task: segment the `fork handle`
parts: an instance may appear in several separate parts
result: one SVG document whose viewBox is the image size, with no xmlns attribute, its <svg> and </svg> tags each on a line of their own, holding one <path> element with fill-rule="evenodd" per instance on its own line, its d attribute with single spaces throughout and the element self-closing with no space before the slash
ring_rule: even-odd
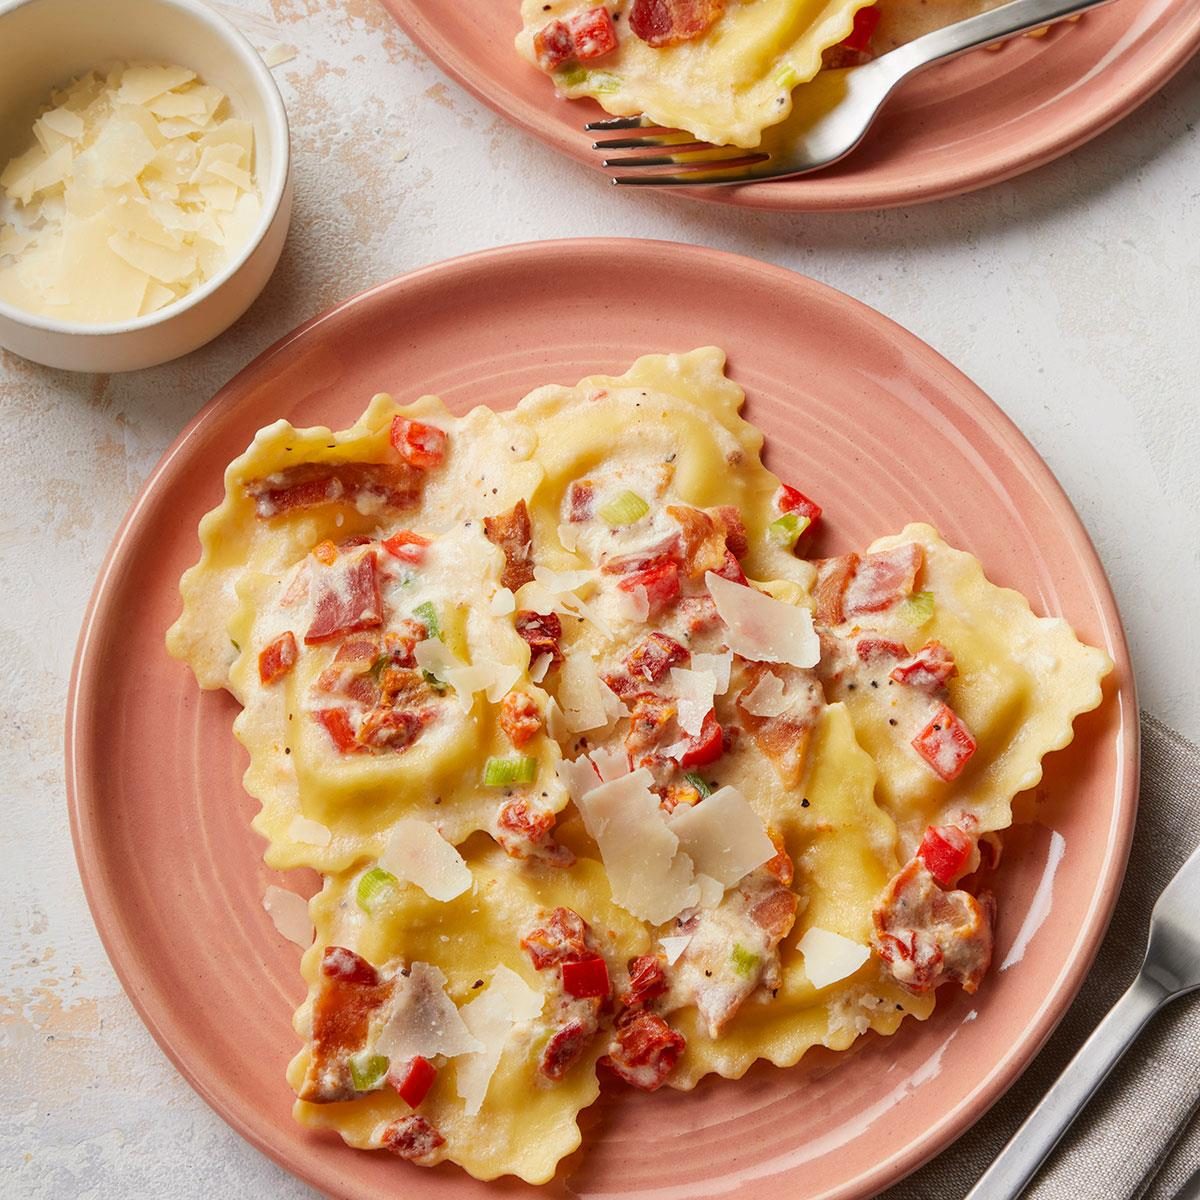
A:
<svg viewBox="0 0 1200 1200">
<path fill-rule="evenodd" d="M 1112 0 L 1011 0 L 999 7 L 926 34 L 884 55 L 877 63 L 887 62 L 897 81 L 915 71 L 1008 37 L 1015 36 L 1107 3 Z"/>
<path fill-rule="evenodd" d="M 1015 1200 L 1023 1191 L 1079 1113 L 1153 1015 L 1173 996 L 1166 988 L 1142 972 L 1088 1038 L 1062 1074 L 964 1200 Z"/>
</svg>

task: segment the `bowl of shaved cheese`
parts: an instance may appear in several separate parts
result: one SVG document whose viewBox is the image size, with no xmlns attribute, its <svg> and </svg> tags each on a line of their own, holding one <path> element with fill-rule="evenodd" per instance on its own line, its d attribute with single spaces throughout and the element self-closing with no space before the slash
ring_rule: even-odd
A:
<svg viewBox="0 0 1200 1200">
<path fill-rule="evenodd" d="M 229 22 L 196 0 L 0 0 L 0 346 L 40 364 L 73 370 L 111 372 L 146 368 L 184 355 L 216 337 L 240 317 L 262 290 L 278 261 L 290 221 L 292 194 L 287 116 L 278 88 L 259 54 Z"/>
</svg>

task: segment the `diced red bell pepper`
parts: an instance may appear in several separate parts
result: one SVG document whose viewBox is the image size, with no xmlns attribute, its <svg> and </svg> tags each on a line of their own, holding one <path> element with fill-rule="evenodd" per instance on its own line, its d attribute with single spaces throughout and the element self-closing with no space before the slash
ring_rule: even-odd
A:
<svg viewBox="0 0 1200 1200">
<path fill-rule="evenodd" d="M 683 646 L 665 634 L 655 631 L 650 634 L 633 649 L 625 659 L 625 666 L 630 675 L 649 682 L 657 682 L 663 678 L 671 667 L 682 665 L 690 659 L 690 652 Z"/>
<path fill-rule="evenodd" d="M 387 1081 L 404 1101 L 413 1109 L 417 1108 L 425 1098 L 436 1079 L 437 1070 L 424 1056 L 416 1055 L 399 1074 L 389 1073 Z"/>
<path fill-rule="evenodd" d="M 856 10 L 851 34 L 844 39 L 840 46 L 852 51 L 865 52 L 869 49 L 871 40 L 882 16 L 877 6 L 873 4 Z"/>
<path fill-rule="evenodd" d="M 446 456 L 447 434 L 440 428 L 397 415 L 393 420 L 390 435 L 392 445 L 408 464 L 421 469 L 428 469 L 440 465 Z"/>
<path fill-rule="evenodd" d="M 903 644 L 882 638 L 870 637 L 863 637 L 856 644 L 856 652 L 860 661 L 869 664 L 904 658 L 908 655 L 907 649 Z"/>
<path fill-rule="evenodd" d="M 715 713 L 710 711 L 705 717 L 699 735 L 692 738 L 689 747 L 678 761 L 684 770 L 694 767 L 707 765 L 717 760 L 724 751 L 724 736 L 722 728 L 716 719 Z"/>
<path fill-rule="evenodd" d="M 968 834 L 954 826 L 929 826 L 916 853 L 941 887 L 951 887 L 966 871 L 973 855 L 975 844 Z"/>
<path fill-rule="evenodd" d="M 533 45 L 536 62 L 542 71 L 549 73 L 554 71 L 574 57 L 574 42 L 569 28 L 565 21 L 555 20 L 548 23 L 534 35 Z"/>
<path fill-rule="evenodd" d="M 561 976 L 564 989 L 568 994 L 577 998 L 606 997 L 612 992 L 606 960 L 598 956 L 581 960 L 564 962 L 561 967 Z"/>
<path fill-rule="evenodd" d="M 942 705 L 927 725 L 912 741 L 913 746 L 936 774 L 945 781 L 950 782 L 959 777 L 977 747 L 976 741 L 968 728 L 948 705 Z"/>
<path fill-rule="evenodd" d="M 409 530 L 401 530 L 381 542 L 385 551 L 397 558 L 412 564 L 418 564 L 423 561 L 425 550 L 431 543 L 429 539 Z"/>
<path fill-rule="evenodd" d="M 376 551 L 369 551 L 360 558 L 350 562 L 342 561 L 322 571 L 318 570 L 314 581 L 318 589 L 314 606 L 314 619 L 303 640 L 310 645 L 329 641 L 344 634 L 377 627 L 382 624 L 382 602 L 378 576 Z"/>
<path fill-rule="evenodd" d="M 617 46 L 616 28 L 609 12 L 604 6 L 599 5 L 573 17 L 569 23 L 574 49 L 574 57 L 582 62 L 596 59 L 614 51 Z"/>
<path fill-rule="evenodd" d="M 776 497 L 776 504 L 781 514 L 795 513 L 800 516 L 808 518 L 811 523 L 815 524 L 822 514 L 822 508 L 794 487 L 786 484 L 781 484 L 779 492 Z"/>
<path fill-rule="evenodd" d="M 298 658 L 298 648 L 294 634 L 290 631 L 286 631 L 266 646 L 259 654 L 258 665 L 261 683 L 269 685 L 290 672 Z"/>
<path fill-rule="evenodd" d="M 935 640 L 929 642 L 912 656 L 895 667 L 889 675 L 893 681 L 933 694 L 943 688 L 958 672 L 952 654 L 939 642 Z"/>
<path fill-rule="evenodd" d="M 314 719 L 325 729 L 337 750 L 342 753 L 350 753 L 360 749 L 346 710 L 342 708 L 321 709 L 313 712 Z"/>
<path fill-rule="evenodd" d="M 649 617 L 658 616 L 673 604 L 681 596 L 681 583 L 679 566 L 674 561 L 667 561 L 643 570 L 626 575 L 618 582 L 618 588 L 632 594 L 640 587 L 645 589 L 649 607 Z"/>
</svg>

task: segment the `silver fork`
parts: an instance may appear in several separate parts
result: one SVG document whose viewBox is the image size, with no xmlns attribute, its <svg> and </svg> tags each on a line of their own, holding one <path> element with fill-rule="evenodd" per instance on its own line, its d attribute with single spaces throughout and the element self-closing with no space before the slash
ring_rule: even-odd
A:
<svg viewBox="0 0 1200 1200">
<path fill-rule="evenodd" d="M 849 154 L 861 142 L 885 101 L 904 79 L 933 64 L 1111 2 L 1107 0 L 1011 0 L 1007 4 L 930 33 L 856 68 L 820 71 L 805 87 L 816 102 L 804 108 L 813 115 L 797 116 L 766 132 L 762 147 L 756 150 L 707 144 L 682 131 L 666 129 L 644 116 L 620 117 L 587 123 L 585 130 L 592 132 L 661 128 L 661 133 L 596 140 L 592 148 L 603 151 L 656 149 L 670 152 L 603 159 L 604 168 L 634 168 L 642 173 L 612 177 L 614 185 L 647 186 L 729 185 L 794 176 L 829 166 Z M 664 174 L 656 169 L 672 165 L 680 170 Z"/>
<path fill-rule="evenodd" d="M 964 1200 L 1016 1200 L 1076 1117 L 1150 1019 L 1168 1003 L 1200 987 L 1200 849 L 1196 849 L 1167 886 L 1153 908 L 1146 956 L 1137 978 L 1086 1041 L 1060 1077 Z"/>
</svg>

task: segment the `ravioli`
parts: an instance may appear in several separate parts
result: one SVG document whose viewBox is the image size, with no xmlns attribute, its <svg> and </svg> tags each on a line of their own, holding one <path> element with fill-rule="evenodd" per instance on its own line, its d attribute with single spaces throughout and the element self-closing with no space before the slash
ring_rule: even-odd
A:
<svg viewBox="0 0 1200 1200">
<path fill-rule="evenodd" d="M 691 1089 L 708 1073 L 736 1080 L 759 1058 L 787 1068 L 815 1044 L 841 1051 L 867 1032 L 894 1035 L 906 1017 L 927 1018 L 943 983 L 972 991 L 986 982 L 996 904 L 988 885 L 1015 794 L 1038 782 L 1043 755 L 1070 742 L 1074 717 L 1100 703 L 1107 656 L 1080 643 L 1063 620 L 1036 617 L 1020 595 L 989 584 L 978 561 L 919 524 L 837 559 L 807 560 L 805 535 L 822 509 L 761 465 L 762 435 L 742 417 L 743 391 L 724 375 L 724 354 L 711 347 L 639 359 L 625 374 L 538 389 L 505 414 L 479 408 L 457 419 L 431 396 L 405 408 L 380 395 L 348 431 L 269 426 L 227 471 L 225 500 L 201 522 L 201 559 L 182 579 L 183 610 L 167 641 L 204 687 L 226 687 L 244 706 L 233 727 L 251 757 L 245 779 L 272 867 L 311 866 L 326 877 L 310 908 L 317 935 L 302 962 L 310 993 L 295 1017 L 303 1047 L 288 1070 L 300 1122 L 423 1166 L 450 1160 L 481 1180 L 509 1174 L 543 1184 L 581 1143 L 577 1114 L 599 1096 L 601 1078 L 643 1090 Z"/>
</svg>

